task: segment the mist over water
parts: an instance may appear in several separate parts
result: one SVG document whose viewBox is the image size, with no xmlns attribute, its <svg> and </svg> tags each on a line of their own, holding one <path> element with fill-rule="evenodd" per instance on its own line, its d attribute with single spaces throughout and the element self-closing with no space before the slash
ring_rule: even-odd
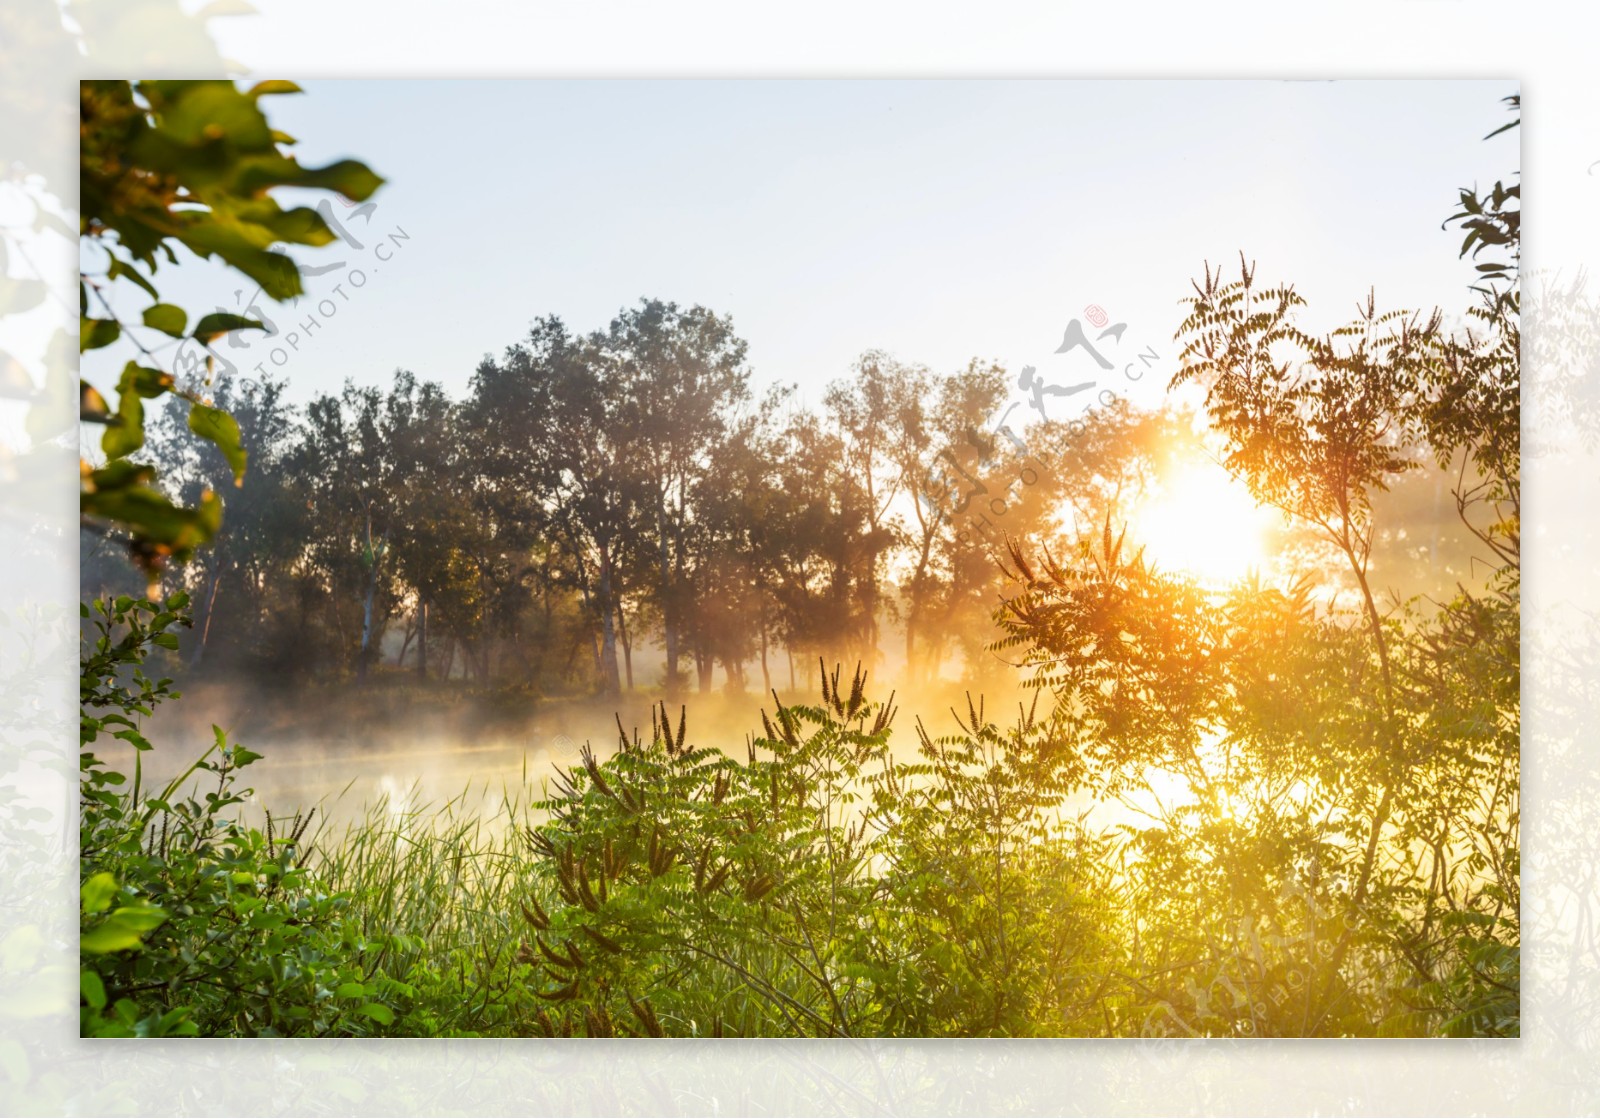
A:
<svg viewBox="0 0 1600 1119">
<path fill-rule="evenodd" d="M 366 688 L 344 685 L 283 690 L 238 682 L 201 682 L 185 687 L 180 680 L 181 701 L 158 708 L 145 730 L 156 746 L 141 759 L 146 788 L 177 776 L 214 741 L 213 724 L 237 743 L 263 756 L 240 774 L 240 785 L 253 789 L 252 807 L 277 818 L 316 808 L 325 826 L 353 822 L 381 804 L 394 814 L 436 811 L 449 802 L 492 820 L 507 799 L 520 804 L 539 797 L 556 770 L 578 765 L 586 742 L 602 760 L 617 750 L 619 721 L 630 737 L 651 738 L 652 709 L 662 702 L 659 691 L 625 693 L 617 697 L 502 698 L 382 681 Z M 762 735 L 760 710 L 774 711 L 774 695 L 753 690 L 733 695 L 720 688 L 708 693 L 689 692 L 667 708 L 674 726 L 686 709 L 689 743 L 744 759 L 750 738 Z M 965 713 L 969 689 L 949 679 L 912 686 L 869 678 L 867 697 L 877 703 L 893 696 L 898 713 L 892 725 L 891 750 L 897 760 L 909 760 L 917 754 L 916 718 L 935 736 L 957 731 L 953 710 Z M 1034 696 L 1021 686 L 1001 687 L 990 681 L 980 695 L 987 717 L 1005 727 Z M 820 695 L 803 687 L 778 690 L 785 705 L 820 703 Z M 120 745 L 95 747 L 106 760 L 131 767 L 133 751 Z M 216 779 L 203 773 L 186 786 L 204 793 Z M 1040 696 L 1041 714 L 1050 700 Z"/>
</svg>

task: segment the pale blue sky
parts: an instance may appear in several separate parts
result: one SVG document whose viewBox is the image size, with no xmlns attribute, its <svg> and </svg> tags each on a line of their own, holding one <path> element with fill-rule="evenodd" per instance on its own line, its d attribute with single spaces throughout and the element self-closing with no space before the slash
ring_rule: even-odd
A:
<svg viewBox="0 0 1600 1119">
<path fill-rule="evenodd" d="M 278 367 L 298 400 L 351 379 L 382 384 L 400 366 L 461 392 L 482 355 L 517 341 L 533 317 L 556 312 L 579 331 L 603 327 L 619 308 L 650 295 L 732 314 L 760 382 L 801 382 L 809 399 L 869 347 L 948 371 L 977 356 L 1053 372 L 1085 355 L 1052 356 L 1068 321 L 1094 302 L 1128 325 L 1123 349 L 1150 347 L 1170 358 L 1183 295 L 1205 259 L 1236 262 L 1240 248 L 1260 263 L 1260 279 L 1294 279 L 1323 326 L 1346 316 L 1373 283 L 1382 305 L 1465 307 L 1471 267 L 1455 259 L 1460 234 L 1440 229 L 1458 185 L 1491 182 L 1518 166 L 1517 132 L 1480 140 L 1508 118 L 1498 99 L 1517 90 L 1513 82 L 1043 82 L 935 81 L 311 81 L 304 96 L 270 100 L 273 123 L 299 138 L 303 162 L 357 155 L 389 179 L 369 219 L 350 222 L 364 249 L 307 253 L 308 264 L 345 260 L 346 270 L 308 279 L 310 299 L 295 309 L 265 308 L 286 332 L 358 266 L 369 278 Z M 207 269 L 184 270 L 167 290 L 192 309 L 227 301 L 238 283 Z M 246 375 L 281 339 L 230 352 Z M 409 236 L 376 261 L 373 247 L 397 229 Z"/>
</svg>

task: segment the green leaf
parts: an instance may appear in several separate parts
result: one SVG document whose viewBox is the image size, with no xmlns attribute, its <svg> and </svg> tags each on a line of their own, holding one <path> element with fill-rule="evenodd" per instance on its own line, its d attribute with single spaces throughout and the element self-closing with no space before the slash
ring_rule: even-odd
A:
<svg viewBox="0 0 1600 1119">
<path fill-rule="evenodd" d="M 80 353 L 110 345 L 120 337 L 121 329 L 119 323 L 113 320 L 82 317 L 80 324 Z"/>
<path fill-rule="evenodd" d="M 303 175 L 294 185 L 306 187 L 317 187 L 334 190 L 351 200 L 357 202 L 367 200 L 385 181 L 362 162 L 354 160 L 342 160 L 321 168 L 306 169 Z"/>
<path fill-rule="evenodd" d="M 103 982 L 97 972 L 85 969 L 80 975 L 80 992 L 83 999 L 92 1009 L 99 1010 L 105 1007 L 107 998 Z"/>
<path fill-rule="evenodd" d="M 8 314 L 16 314 L 33 308 L 44 302 L 44 298 L 47 293 L 46 285 L 41 281 L 15 277 L 9 277 L 0 272 L 0 306 L 5 307 Z"/>
<path fill-rule="evenodd" d="M 110 418 L 109 406 L 101 393 L 87 382 L 80 379 L 80 420 L 84 422 L 106 423 Z"/>
<path fill-rule="evenodd" d="M 13 1084 L 24 1085 L 29 1082 L 32 1071 L 27 1051 L 17 1039 L 13 1038 L 0 1039 L 0 1067 Z"/>
<path fill-rule="evenodd" d="M 334 992 L 335 996 L 341 998 L 364 998 L 367 993 L 366 987 L 361 983 L 352 981 L 341 984 Z"/>
<path fill-rule="evenodd" d="M 173 337 L 183 338 L 188 316 L 183 309 L 171 304 L 157 303 L 143 311 L 143 321 L 146 326 Z"/>
<path fill-rule="evenodd" d="M 156 474 L 154 466 L 117 460 L 91 472 L 86 480 L 86 489 L 91 492 L 116 490 L 132 486 L 147 484 L 154 481 Z"/>
<path fill-rule="evenodd" d="M 80 939 L 80 951 L 89 954 L 104 954 L 131 949 L 140 945 L 144 936 L 168 919 L 165 911 L 156 906 L 132 906 L 116 909 L 99 925 L 82 933 Z"/>
<path fill-rule="evenodd" d="M 108 908 L 118 888 L 115 879 L 109 872 L 100 872 L 87 880 L 80 886 L 80 899 L 82 911 L 86 913 L 99 913 Z"/>
<path fill-rule="evenodd" d="M 158 133 L 183 145 L 193 147 L 225 142 L 236 148 L 253 151 L 271 145 L 270 128 L 254 99 L 240 92 L 230 80 L 161 83 L 168 101 L 156 114 Z M 153 83 L 140 83 L 142 88 Z"/>
<path fill-rule="evenodd" d="M 113 279 L 124 278 L 140 287 L 153 298 L 159 299 L 158 292 L 151 282 L 134 266 L 119 259 L 113 259 L 108 271 L 108 277 Z"/>
<path fill-rule="evenodd" d="M 208 342 L 220 335 L 235 330 L 252 329 L 265 330 L 264 325 L 258 321 L 235 314 L 223 312 L 213 312 L 202 317 L 192 333 L 193 337 L 203 342 Z"/>
<path fill-rule="evenodd" d="M 194 433 L 214 443 L 222 453 L 233 473 L 236 485 L 242 484 L 242 479 L 246 469 L 247 453 L 243 448 L 241 433 L 236 420 L 225 410 L 197 403 L 191 407 L 187 425 Z"/>
<path fill-rule="evenodd" d="M 101 449 L 109 460 L 120 459 L 140 449 L 145 441 L 143 408 L 142 399 L 136 391 L 124 391 L 119 393 L 117 414 L 109 421 L 101 438 Z"/>
<path fill-rule="evenodd" d="M 202 257 L 218 256 L 256 282 L 267 296 L 280 301 L 303 294 L 303 287 L 298 268 L 290 257 L 269 248 L 275 239 L 271 232 L 258 224 L 241 222 L 228 214 L 212 213 L 185 213 L 186 222 L 177 239 Z"/>
<path fill-rule="evenodd" d="M 251 87 L 247 95 L 253 99 L 268 95 L 298 94 L 304 92 L 302 88 L 292 81 L 284 80 L 264 80 Z"/>
<path fill-rule="evenodd" d="M 172 390 L 175 382 L 173 376 L 159 369 L 142 366 L 130 361 L 123 369 L 118 386 L 119 393 L 133 392 L 145 399 L 152 399 L 163 395 Z"/>
<path fill-rule="evenodd" d="M 381 1003 L 369 1002 L 359 1007 L 359 1013 L 385 1026 L 392 1025 L 394 1018 L 392 1010 Z"/>
<path fill-rule="evenodd" d="M 199 546 L 212 539 L 220 526 L 222 510 L 220 499 L 208 491 L 193 509 L 176 505 L 164 494 L 146 483 L 155 477 L 151 467 L 121 462 L 93 472 L 80 496 L 80 511 L 86 517 L 120 523 L 140 537 L 143 547 L 156 555 L 185 559 Z M 136 482 L 117 477 L 118 484 L 101 483 L 96 480 L 110 474 L 110 466 L 131 466 Z"/>
</svg>

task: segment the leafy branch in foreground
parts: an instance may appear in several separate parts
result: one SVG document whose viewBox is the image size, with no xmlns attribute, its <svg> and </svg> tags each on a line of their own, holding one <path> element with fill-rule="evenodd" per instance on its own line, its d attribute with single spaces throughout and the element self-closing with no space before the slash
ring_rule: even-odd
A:
<svg viewBox="0 0 1600 1119">
<path fill-rule="evenodd" d="M 231 330 L 262 329 L 261 322 L 217 311 L 197 318 L 162 298 L 156 284 L 159 265 L 178 263 L 177 245 L 202 258 L 215 258 L 252 280 L 270 297 L 282 301 L 303 293 L 299 268 L 277 245 L 326 246 L 336 236 L 314 208 L 280 206 L 269 192 L 280 187 L 336 190 L 354 201 L 367 199 L 383 181 L 359 161 L 343 160 L 321 167 L 303 167 L 288 150 L 294 140 L 271 126 L 259 104 L 261 97 L 300 92 L 290 81 L 263 81 L 243 92 L 230 81 L 94 81 L 80 84 L 80 241 L 87 266 L 80 267 L 80 352 L 101 348 L 127 337 L 140 355 L 124 366 L 115 389 L 116 404 L 85 379 L 80 382 L 80 419 L 105 427 L 100 443 L 105 466 L 82 465 L 80 507 L 85 522 L 104 531 L 126 531 L 133 559 L 153 582 L 168 559 L 184 560 L 217 533 L 221 518 L 221 499 L 209 490 L 192 507 L 176 504 L 156 486 L 156 468 L 127 460 L 143 447 L 145 402 L 170 395 L 188 402 L 188 430 L 218 446 L 239 483 L 247 465 L 237 422 L 161 361 L 155 350 L 176 345 L 179 356 L 196 347 L 203 353 L 206 384 L 218 360 L 211 344 Z M 133 323 L 113 308 L 112 285 L 120 279 L 136 286 L 152 300 Z"/>
</svg>

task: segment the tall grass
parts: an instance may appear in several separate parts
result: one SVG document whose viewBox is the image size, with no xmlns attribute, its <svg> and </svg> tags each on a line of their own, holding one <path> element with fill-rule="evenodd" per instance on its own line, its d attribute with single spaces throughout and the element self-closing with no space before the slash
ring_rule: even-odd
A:
<svg viewBox="0 0 1600 1119">
<path fill-rule="evenodd" d="M 325 827 L 316 837 L 313 865 L 326 888 L 352 898 L 370 977 L 387 976 L 386 992 L 406 1004 L 408 1031 L 433 1036 L 464 1034 L 518 1035 L 539 1032 L 523 946 L 526 924 L 521 912 L 531 901 L 547 901 L 532 869 L 525 834 L 538 815 L 531 807 L 532 790 L 503 788 L 498 797 L 470 786 L 455 797 L 438 803 L 422 802 L 416 784 L 403 797 L 380 797 L 351 822 Z"/>
</svg>

